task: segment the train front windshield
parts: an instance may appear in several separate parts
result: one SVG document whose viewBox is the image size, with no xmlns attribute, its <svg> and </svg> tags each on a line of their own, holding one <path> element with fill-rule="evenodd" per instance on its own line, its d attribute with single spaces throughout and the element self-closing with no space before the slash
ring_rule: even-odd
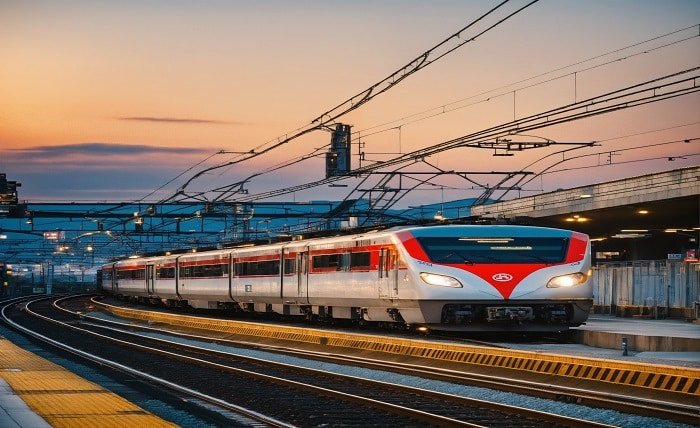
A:
<svg viewBox="0 0 700 428">
<path fill-rule="evenodd" d="M 560 263 L 565 260 L 569 239 L 565 238 L 509 237 L 500 238 L 494 237 L 418 237 L 417 239 L 433 263 L 460 264 L 523 264 L 542 263 L 549 264 Z"/>
</svg>

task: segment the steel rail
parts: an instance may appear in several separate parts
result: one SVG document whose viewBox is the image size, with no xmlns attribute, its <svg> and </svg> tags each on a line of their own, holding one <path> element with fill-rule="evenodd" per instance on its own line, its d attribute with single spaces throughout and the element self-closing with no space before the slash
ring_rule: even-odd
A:
<svg viewBox="0 0 700 428">
<path fill-rule="evenodd" d="M 394 404 L 313 385 L 256 372 L 236 368 L 184 355 L 147 346 L 129 342 L 65 323 L 32 311 L 28 308 L 29 304 L 35 303 L 46 298 L 29 302 L 25 308 L 25 312 L 40 319 L 71 329 L 128 347 L 178 360 L 245 376 L 252 377 L 325 395 L 357 402 L 400 415 L 410 417 L 432 425 L 441 426 L 457 426 L 483 428 L 483 426 Z M 71 347 L 66 347 L 69 351 L 94 361 L 125 369 L 130 373 L 150 379 L 150 375 Z M 8 322 L 31 335 L 61 348 L 67 346 L 56 341 L 19 325 L 6 318 L 4 307 L 1 314 Z M 170 346 L 193 349 L 202 352 L 208 350 L 147 337 L 151 341 L 166 343 Z M 236 406 L 213 397 L 202 394 L 202 399 L 209 401 L 213 398 L 215 404 Z M 164 386 L 177 388 L 180 386 L 156 377 L 152 377 L 155 382 L 162 381 Z M 119 331 L 120 334 L 139 336 L 136 334 L 123 331 Z M 282 421 L 280 426 L 290 426 Z M 184 391 L 191 391 L 185 387 Z"/>
<path fill-rule="evenodd" d="M 286 423 L 256 412 L 182 386 L 166 380 L 101 357 L 94 355 L 76 348 L 72 347 L 50 338 L 12 321 L 6 314 L 6 309 L 17 302 L 16 301 L 9 304 L 4 304 L 0 310 L 3 321 L 15 329 L 34 338 L 75 355 L 88 360 L 148 381 L 153 383 L 192 397 L 205 401 L 226 410 L 231 411 L 272 427 L 289 428 L 294 426 Z M 29 301 L 25 305 L 25 309 L 31 313 L 27 308 L 28 305 L 35 302 L 46 298 Z M 33 315 L 51 322 L 56 322 L 39 314 Z"/>
<path fill-rule="evenodd" d="M 136 325 L 79 314 L 81 316 L 101 323 L 110 324 L 156 332 L 164 332 L 171 335 L 200 340 L 206 340 L 251 348 L 262 349 L 272 352 L 290 355 L 296 355 L 306 358 L 399 373 L 458 383 L 478 386 L 527 395 L 533 395 L 554 400 L 607 408 L 645 416 L 658 417 L 684 423 L 695 424 L 700 418 L 700 413 L 696 407 L 672 402 L 624 395 L 581 388 L 576 388 L 532 381 L 507 378 L 498 376 L 468 373 L 437 367 L 430 367 L 406 363 L 390 362 L 369 358 L 306 350 L 301 351 L 294 348 L 227 339 L 221 339 L 170 330 L 165 330 L 143 325 Z M 94 298 L 90 300 L 97 305 L 105 305 Z M 75 314 L 76 313 L 59 306 L 60 309 Z M 69 295 L 63 299 L 70 299 Z"/>
<path fill-rule="evenodd" d="M 498 411 L 510 411 L 527 417 L 569 426 L 608 426 L 587 420 L 578 419 L 520 407 L 463 397 L 412 387 L 392 384 L 385 382 L 365 379 L 347 375 L 332 374 L 336 377 L 355 381 L 368 383 L 372 385 L 382 385 L 393 388 L 397 388 L 409 392 L 437 397 L 446 401 L 453 401 L 456 405 L 477 406 Z M 233 356 L 228 353 L 186 344 L 176 343 L 168 340 L 147 336 L 148 340 L 163 343 L 174 346 L 192 349 L 209 354 L 222 355 L 242 360 L 257 362 L 280 367 L 286 367 L 314 374 L 329 374 L 325 371 L 296 366 L 290 364 L 275 362 L 257 358 L 237 355 Z M 83 319 L 89 319 L 98 323 L 93 327 L 116 331 L 121 334 L 125 334 L 130 336 L 143 337 L 137 333 L 99 325 L 100 323 L 117 325 L 131 329 L 136 328 L 161 333 L 165 333 L 187 338 L 192 338 L 208 340 L 213 340 L 217 343 L 241 343 L 235 341 L 215 339 L 207 337 L 168 331 L 146 326 L 137 326 L 94 317 L 85 314 L 76 314 Z M 376 364 L 370 368 L 395 372 L 387 362 L 383 364 Z M 53 306 L 75 316 L 76 312 L 60 307 L 57 300 Z M 328 354 L 310 351 L 309 354 L 322 357 L 312 359 L 324 359 L 323 356 Z M 279 352 L 280 348 L 255 346 L 252 347 L 264 348 Z M 304 357 L 304 353 L 299 351 L 285 353 L 299 355 Z M 358 366 L 357 361 L 345 360 L 345 366 L 349 362 L 353 365 Z M 405 373 L 412 375 L 420 375 L 415 371 Z M 242 343 L 247 347 L 251 347 L 250 343 Z M 342 361 L 339 357 L 335 362 Z M 442 380 L 448 380 L 445 376 Z"/>
</svg>

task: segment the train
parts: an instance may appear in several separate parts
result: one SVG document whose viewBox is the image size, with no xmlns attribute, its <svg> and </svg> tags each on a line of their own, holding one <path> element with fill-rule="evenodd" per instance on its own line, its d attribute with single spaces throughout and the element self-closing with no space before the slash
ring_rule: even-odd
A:
<svg viewBox="0 0 700 428">
<path fill-rule="evenodd" d="M 142 301 L 174 306 L 266 313 L 335 321 L 374 322 L 423 330 L 473 331 L 524 331 L 531 332 L 562 331 L 585 323 L 592 305 L 591 246 L 588 235 L 563 229 L 509 225 L 436 225 L 432 226 L 407 226 L 362 233 L 256 245 L 250 244 L 224 249 L 124 259 L 104 265 L 100 270 L 100 287 L 104 293 Z"/>
</svg>

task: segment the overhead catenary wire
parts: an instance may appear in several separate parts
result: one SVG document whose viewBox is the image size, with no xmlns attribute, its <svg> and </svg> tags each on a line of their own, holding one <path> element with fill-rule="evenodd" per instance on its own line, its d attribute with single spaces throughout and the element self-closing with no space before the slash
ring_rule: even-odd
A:
<svg viewBox="0 0 700 428">
<path fill-rule="evenodd" d="M 700 142 L 700 137 L 691 137 L 689 138 L 678 139 L 659 143 L 655 143 L 633 147 L 608 150 L 593 153 L 583 154 L 561 160 L 543 169 L 535 176 L 524 182 L 523 185 L 527 184 L 538 176 L 543 175 L 561 172 L 565 170 L 553 170 L 552 168 L 573 160 L 589 157 L 596 157 L 613 153 L 621 153 L 629 151 L 634 151 L 657 147 L 682 143 L 684 144 Z M 671 156 L 669 153 L 662 156 L 656 156 L 652 158 L 647 158 L 639 160 L 634 160 L 628 162 L 647 161 L 651 160 L 666 159 L 670 157 L 693 156 L 700 155 L 697 151 L 684 154 Z M 610 162 L 602 164 L 568 168 L 566 170 L 583 169 L 594 167 L 628 163 L 627 161 L 619 161 L 617 162 Z"/>
<path fill-rule="evenodd" d="M 699 68 L 695 68 L 682 72 L 676 73 L 626 88 L 622 90 L 614 91 L 594 98 L 595 104 L 590 100 L 581 101 L 579 107 L 586 105 L 585 115 L 579 118 L 577 113 L 570 117 L 561 117 L 560 120 L 573 120 L 601 113 L 591 107 L 596 104 L 602 105 L 602 111 L 615 111 L 619 109 L 627 108 L 644 103 L 659 101 L 666 98 L 666 96 L 679 96 L 688 93 L 696 92 L 699 88 L 687 88 L 678 94 L 669 93 L 671 94 L 656 95 L 654 91 L 663 89 L 665 87 L 672 87 L 678 84 L 678 81 L 671 81 L 662 85 L 648 86 L 652 83 L 656 83 L 675 76 L 680 76 L 685 73 L 696 72 Z M 347 177 L 329 177 L 327 179 L 290 188 L 276 190 L 273 194 L 258 194 L 236 199 L 237 202 L 244 202 L 258 200 L 289 193 L 330 183 Z M 624 103 L 616 105 L 606 105 L 612 100 L 619 98 L 625 98 L 631 95 L 639 95 L 649 91 L 655 94 L 650 97 L 642 97 L 638 99 L 628 99 Z M 363 168 L 363 173 L 367 174 L 374 171 L 378 171 L 385 167 L 390 166 L 390 162 L 381 162 L 369 167 Z M 572 110 L 575 112 L 577 106 L 570 105 L 539 114 L 542 115 L 556 117 L 558 110 Z M 511 179 L 519 174 L 508 174 L 505 178 L 501 180 L 497 186 L 492 186 L 487 190 L 491 191 L 496 190 L 503 190 L 506 180 Z M 415 162 L 419 160 L 423 160 L 431 154 L 423 151 L 421 156 L 416 156 L 416 153 L 411 154 L 410 161 Z M 524 126 L 520 126 L 519 130 L 532 129 L 536 129 L 549 125 L 547 123 L 528 128 Z M 504 195 L 510 190 L 517 188 L 521 188 L 520 183 L 516 183 L 505 189 Z M 500 130 L 502 132 L 511 133 L 513 129 L 504 128 Z M 511 123 L 510 126 L 514 126 L 518 130 L 518 124 Z M 636 90 L 630 94 L 625 93 L 625 90 L 629 91 Z M 440 145 L 433 146 L 433 150 L 438 149 Z M 535 119 L 540 115 L 536 115 L 529 119 Z M 693 125 L 692 123 L 678 126 L 684 126 Z M 475 181 L 469 180 L 470 182 L 478 184 Z M 681 81 L 688 81 L 688 79 L 681 79 Z M 525 173 L 520 176 L 524 178 Z M 674 127 L 664 129 L 673 129 Z M 696 77 L 689 80 L 698 78 Z"/>
<path fill-rule="evenodd" d="M 318 154 L 321 149 L 316 148 L 313 155 L 309 156 L 301 156 L 292 160 L 294 161 L 285 162 L 275 165 L 276 166 L 270 170 L 278 170 L 284 167 L 309 158 L 313 157 Z M 227 197 L 231 196 L 235 193 L 232 193 L 230 186 L 225 186 L 218 189 L 214 189 L 221 191 L 220 195 L 214 201 L 222 201 L 227 200 Z M 208 200 L 208 199 L 204 197 L 205 192 L 201 192 L 193 195 L 195 199 L 204 202 Z M 183 173 L 169 182 L 170 183 L 185 174 Z M 665 44 L 664 46 L 668 46 L 675 43 L 679 43 L 680 41 Z M 659 47 L 656 48 L 648 49 L 645 52 L 661 48 Z M 253 176 L 249 178 L 253 178 L 260 175 L 260 173 L 257 173 Z M 607 64 L 616 62 L 618 61 L 609 61 L 605 63 Z M 628 55 L 624 58 L 628 58 L 632 55 Z M 222 193 L 225 189 L 228 193 Z M 244 180 L 243 183 L 244 183 L 250 180 Z M 221 152 L 218 152 L 213 155 L 219 154 Z M 191 171 L 193 167 L 187 170 Z M 632 46 L 640 45 L 636 44 Z M 203 162 L 201 162 L 197 165 L 199 165 Z M 240 185 L 240 182 L 236 183 Z M 686 27 L 689 28 L 694 28 L 692 27 Z M 687 38 L 682 40 L 687 40 Z"/>
<path fill-rule="evenodd" d="M 700 87 L 692 85 L 700 77 L 698 73 L 700 67 L 694 67 L 689 69 L 667 75 L 600 95 L 509 122 L 405 154 L 395 158 L 361 167 L 352 172 L 352 176 L 359 176 L 366 172 L 401 164 L 434 155 L 443 151 L 474 145 L 481 141 L 537 129 L 625 109 L 693 93 L 700 91 Z M 347 178 L 347 176 L 333 176 L 320 180 L 304 184 L 236 198 L 237 202 L 264 199 L 323 185 Z M 683 84 L 688 86 L 662 93 L 663 89 L 676 88 Z"/>
<path fill-rule="evenodd" d="M 579 155 L 568 158 L 563 157 L 568 153 L 582 148 L 578 147 L 568 148 L 554 152 L 548 154 L 535 160 L 522 168 L 522 170 L 528 170 L 535 165 L 547 159 L 562 155 L 562 160 L 556 162 L 555 166 L 573 160 L 610 153 L 621 153 L 621 152 L 642 150 L 650 148 L 685 143 L 694 139 L 683 138 L 683 139 L 637 146 Z M 578 168 L 568 168 L 565 170 L 556 170 L 548 171 L 549 167 L 544 168 L 537 173 L 523 178 L 529 178 L 526 182 L 520 181 L 505 189 L 498 189 L 507 191 L 497 199 L 502 199 L 508 192 L 517 188 L 518 191 L 540 191 L 543 189 L 525 189 L 524 186 L 544 175 L 570 170 L 600 167 L 616 164 L 627 163 L 644 162 L 653 159 L 642 159 L 599 165 L 591 165 Z M 595 146 L 600 146 L 602 143 L 661 132 L 700 124 L 700 122 L 693 122 L 635 133 L 601 139 L 595 141 Z M 451 190 L 468 190 L 463 188 L 454 188 Z M 666 158 L 669 156 L 662 156 L 654 159 L 661 159 Z"/>
<path fill-rule="evenodd" d="M 381 124 L 353 132 L 357 138 L 364 138 L 397 128 L 396 123 L 403 121 L 402 126 L 428 119 L 482 103 L 492 101 L 502 96 L 509 95 L 514 90 L 522 90 L 545 84 L 571 75 L 617 63 L 640 55 L 647 54 L 693 39 L 700 37 L 700 24 L 682 28 L 638 42 L 609 51 L 563 66 L 487 91 L 440 106 L 429 109 Z M 219 193 L 211 201 L 225 200 L 236 193 L 236 189 L 240 188 L 241 184 L 248 183 L 253 179 L 267 173 L 279 170 L 318 155 L 322 149 L 327 148 L 328 144 L 309 153 L 278 164 L 265 170 L 259 171 L 247 177 L 229 185 L 213 189 L 191 193 L 179 193 L 177 200 L 184 200 L 190 197 L 196 199 L 203 197 L 208 193 Z M 602 63 L 582 68 L 524 86 L 514 87 L 522 83 L 531 82 L 538 78 L 546 76 L 600 59 L 660 40 L 686 32 L 692 29 L 699 29 L 691 35 L 658 46 L 646 47 L 641 51 L 627 54 L 621 57 L 615 57 Z M 472 103 L 460 105 L 461 103 L 480 96 L 487 95 L 510 87 L 508 91 L 490 96 Z M 393 125 L 386 129 L 379 130 L 368 134 L 367 131 L 389 125 Z M 437 113 L 426 116 L 420 116 L 434 111 Z"/>
<path fill-rule="evenodd" d="M 685 27 L 635 43 L 618 48 L 563 66 L 482 92 L 442 105 L 434 107 L 393 120 L 365 128 L 353 132 L 359 137 L 367 137 L 395 129 L 398 122 L 402 126 L 413 123 L 481 103 L 489 101 L 502 96 L 511 95 L 513 91 L 520 91 L 567 77 L 576 74 L 624 61 L 634 57 L 646 54 L 700 37 L 700 24 Z M 678 34 L 695 28 L 699 29 L 696 33 L 662 45 L 644 49 L 638 52 L 621 57 L 617 57 L 599 64 L 579 69 L 525 86 L 516 86 L 524 83 L 584 64 L 618 53 Z M 449 109 L 451 107 L 472 99 L 504 90 L 509 88 L 509 90 L 469 104 Z M 372 133 L 366 132 L 385 127 L 389 127 Z M 425 117 L 419 117 L 429 113 L 433 113 Z M 409 120 L 417 117 L 421 118 L 411 121 Z"/>
<path fill-rule="evenodd" d="M 505 0 L 458 31 L 423 53 L 395 72 L 333 108 L 321 114 L 307 125 L 254 148 L 246 154 L 227 162 L 206 168 L 196 173 L 186 181 L 171 198 L 175 197 L 183 192 L 194 180 L 211 171 L 240 163 L 267 153 L 313 131 L 325 128 L 335 120 L 367 103 L 374 98 L 392 88 L 411 75 L 432 64 L 466 44 L 474 41 L 481 36 L 495 28 L 512 17 L 539 1 L 533 0 L 502 18 L 476 34 L 472 35 L 462 34 L 493 14 L 511 0 Z M 449 42 L 454 42 L 456 46 L 448 46 Z M 439 50 L 445 47 L 445 51 Z"/>
</svg>

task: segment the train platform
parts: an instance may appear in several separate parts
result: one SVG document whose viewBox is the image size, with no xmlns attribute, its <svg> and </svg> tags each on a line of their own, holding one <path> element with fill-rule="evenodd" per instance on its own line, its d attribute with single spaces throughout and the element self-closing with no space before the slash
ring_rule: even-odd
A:
<svg viewBox="0 0 700 428">
<path fill-rule="evenodd" d="M 614 316 L 598 315 L 591 315 L 586 324 L 574 329 L 579 343 L 590 346 L 612 349 L 622 349 L 623 340 L 627 343 L 628 351 L 661 353 L 672 352 L 697 353 L 698 361 L 700 361 L 700 324 L 678 319 L 658 319 L 623 318 Z"/>
<path fill-rule="evenodd" d="M 654 364 L 661 364 L 680 367 L 700 368 L 700 324 L 678 319 L 665 319 L 661 320 L 617 317 L 608 315 L 591 315 L 586 324 L 572 329 L 574 342 L 570 344 L 552 343 L 502 343 L 508 347 L 532 352 L 562 354 L 587 358 Z M 625 353 L 623 341 L 627 343 L 627 348 Z"/>
<path fill-rule="evenodd" d="M 10 428 L 74 427 L 81 426 L 118 427 L 129 426 L 174 427 L 174 425 L 144 410 L 136 405 L 96 384 L 86 380 L 62 367 L 17 346 L 5 338 L 0 337 L 0 426 Z"/>
</svg>

